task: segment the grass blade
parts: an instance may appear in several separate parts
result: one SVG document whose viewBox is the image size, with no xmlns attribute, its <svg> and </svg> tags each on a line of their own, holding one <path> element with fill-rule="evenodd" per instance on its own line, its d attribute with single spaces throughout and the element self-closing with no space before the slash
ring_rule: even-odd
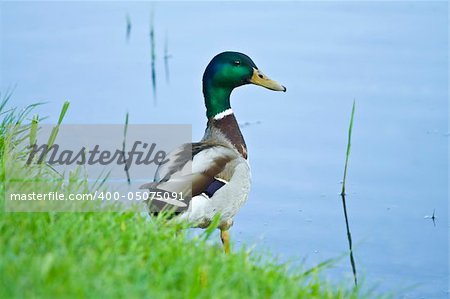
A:
<svg viewBox="0 0 450 299">
<path fill-rule="evenodd" d="M 48 151 L 54 143 L 59 132 L 59 129 L 62 122 L 69 107 L 70 103 L 69 101 L 65 101 L 62 107 L 62 109 L 59 116 L 58 122 L 53 128 L 47 142 L 47 149 L 43 154 L 43 161 L 45 161 L 46 157 Z"/>
<path fill-rule="evenodd" d="M 350 122 L 348 134 L 348 141 L 347 145 L 346 158 L 345 163 L 343 180 L 342 187 L 341 195 L 345 195 L 346 178 L 347 174 L 347 169 L 350 152 L 351 146 L 351 140 L 353 124 L 355 108 L 355 101 L 353 101 L 353 104 L 352 109 Z"/>
<path fill-rule="evenodd" d="M 349 125 L 348 138 L 346 156 L 344 171 L 344 175 L 342 184 L 342 188 L 341 195 L 343 208 L 346 227 L 347 237 L 349 247 L 350 257 L 350 262 L 354 279 L 355 286 L 357 286 L 357 279 L 356 266 L 353 254 L 352 239 L 349 224 L 347 211 L 346 204 L 345 191 L 347 171 L 348 162 L 350 154 L 351 146 L 351 140 L 353 125 L 355 109 L 355 99 L 353 102 L 350 123 Z"/>
<path fill-rule="evenodd" d="M 36 138 L 38 127 L 39 120 L 38 115 L 34 115 L 31 122 L 29 138 L 30 142 L 30 147 L 34 145 L 36 142 Z"/>
<path fill-rule="evenodd" d="M 154 14 L 152 10 L 150 18 L 150 37 L 151 57 L 151 68 L 152 86 L 154 101 L 154 102 L 155 107 L 157 103 L 156 92 L 156 65 L 155 67 L 156 61 L 155 38 L 154 21 Z"/>
<path fill-rule="evenodd" d="M 129 114 L 127 111 L 126 115 L 125 122 L 123 139 L 122 146 L 122 155 L 125 162 L 126 160 L 125 150 L 126 148 L 126 139 L 128 127 Z M 131 182 L 129 171 L 128 163 L 125 163 L 124 170 L 126 174 L 127 178 L 127 181 L 130 186 Z"/>
</svg>

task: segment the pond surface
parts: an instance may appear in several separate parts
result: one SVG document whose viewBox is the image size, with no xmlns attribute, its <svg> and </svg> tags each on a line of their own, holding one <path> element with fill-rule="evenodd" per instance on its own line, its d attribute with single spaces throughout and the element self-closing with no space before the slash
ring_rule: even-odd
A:
<svg viewBox="0 0 450 299">
<path fill-rule="evenodd" d="M 266 74 L 287 86 L 288 93 L 275 93 L 251 85 L 238 89 L 232 94 L 232 105 L 239 121 L 248 124 L 242 130 L 247 142 L 253 174 L 253 186 L 249 200 L 236 218 L 232 233 L 236 245 L 254 245 L 256 251 L 269 250 L 284 260 L 304 261 L 307 267 L 348 252 L 347 235 L 340 193 L 351 107 L 355 99 L 356 111 L 347 181 L 347 209 L 354 246 L 354 257 L 359 278 L 368 286 L 377 285 L 380 292 L 394 292 L 398 298 L 447 298 L 449 294 L 448 151 L 448 9 L 446 3 L 408 2 L 283 2 L 212 3 L 208 2 L 132 3 L 23 3 L 1 2 L 1 93 L 15 87 L 12 105 L 22 106 L 40 101 L 50 102 L 38 109 L 40 114 L 51 116 L 46 122 L 56 122 L 63 100 L 72 101 L 65 123 L 123 123 L 126 111 L 130 112 L 130 123 L 192 123 L 194 139 L 201 139 L 205 124 L 204 107 L 201 91 L 201 76 L 206 65 L 215 54 L 225 50 L 236 50 L 248 54 Z M 348 256 L 324 272 L 332 280 L 354 283 Z M 149 28 L 152 11 L 154 16 L 156 63 L 156 105 L 152 92 Z M 164 63 L 165 39 L 168 46 L 170 77 L 166 83 Z M 127 13 L 132 26 L 127 41 Z"/>
</svg>

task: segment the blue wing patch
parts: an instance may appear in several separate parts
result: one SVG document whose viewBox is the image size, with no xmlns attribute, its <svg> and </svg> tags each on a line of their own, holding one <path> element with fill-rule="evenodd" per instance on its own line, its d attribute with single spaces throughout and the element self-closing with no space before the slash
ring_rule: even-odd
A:
<svg viewBox="0 0 450 299">
<path fill-rule="evenodd" d="M 226 183 L 220 180 L 214 179 L 208 186 L 204 191 L 203 193 L 209 197 L 210 199 L 214 194 L 214 193 L 226 184 Z"/>
</svg>

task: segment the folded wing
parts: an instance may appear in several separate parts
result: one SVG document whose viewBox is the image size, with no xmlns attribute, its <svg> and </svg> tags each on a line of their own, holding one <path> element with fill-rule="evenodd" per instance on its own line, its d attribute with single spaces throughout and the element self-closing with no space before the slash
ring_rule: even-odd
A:
<svg viewBox="0 0 450 299">
<path fill-rule="evenodd" d="M 179 213 L 186 210 L 192 197 L 208 192 L 213 188 L 222 187 L 217 185 L 216 177 L 226 168 L 227 164 L 231 162 L 239 156 L 236 151 L 223 144 L 211 142 L 194 143 L 184 144 L 173 151 L 166 157 L 168 161 L 164 164 L 159 166 L 155 175 L 154 182 L 142 185 L 140 189 L 149 189 L 151 193 L 161 195 L 167 192 L 167 196 L 149 198 L 148 205 L 152 213 L 159 212 L 163 209 L 169 208 L 174 210 Z M 170 198 L 174 194 L 181 195 L 184 201 L 178 204 Z"/>
</svg>

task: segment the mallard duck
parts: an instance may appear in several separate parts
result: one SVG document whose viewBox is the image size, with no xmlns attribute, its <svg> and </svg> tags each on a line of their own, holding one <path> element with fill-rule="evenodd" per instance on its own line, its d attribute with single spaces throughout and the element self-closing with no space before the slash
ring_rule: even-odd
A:
<svg viewBox="0 0 450 299">
<path fill-rule="evenodd" d="M 247 55 L 236 52 L 224 52 L 215 56 L 207 66 L 203 76 L 203 91 L 206 109 L 207 125 L 204 136 L 200 142 L 182 145 L 166 157 L 167 163 L 160 165 L 155 175 L 154 182 L 142 186 L 142 188 L 170 193 L 183 194 L 184 199 L 158 197 L 154 196 L 147 201 L 150 214 L 156 214 L 169 206 L 175 209 L 176 219 L 189 222 L 193 227 L 206 228 L 211 222 L 215 214 L 220 216 L 219 222 L 220 236 L 226 253 L 230 251 L 229 230 L 233 223 L 233 218 L 247 199 L 251 184 L 251 175 L 246 144 L 230 104 L 230 96 L 233 89 L 246 84 L 255 84 L 276 91 L 286 91 L 285 87 L 270 79 L 259 70 L 255 64 Z M 160 193 L 152 191 L 153 195 Z"/>
</svg>

